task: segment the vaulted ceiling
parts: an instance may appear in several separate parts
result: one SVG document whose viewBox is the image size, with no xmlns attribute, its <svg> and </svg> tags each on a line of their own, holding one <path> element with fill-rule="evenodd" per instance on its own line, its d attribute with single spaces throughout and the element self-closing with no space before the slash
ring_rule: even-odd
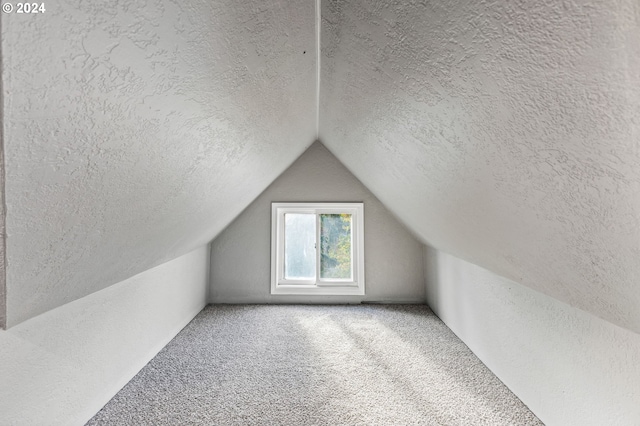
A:
<svg viewBox="0 0 640 426">
<path fill-rule="evenodd" d="M 640 48 L 640 4 L 634 0 L 567 2 L 471 2 L 323 1 L 318 11 L 313 1 L 154 1 L 142 3 L 61 1 L 39 16 L 2 15 L 2 41 L 7 249 L 7 310 L 9 326 L 122 280 L 207 243 L 302 153 L 317 137 L 423 241 L 626 328 L 640 332 Z"/>
</svg>

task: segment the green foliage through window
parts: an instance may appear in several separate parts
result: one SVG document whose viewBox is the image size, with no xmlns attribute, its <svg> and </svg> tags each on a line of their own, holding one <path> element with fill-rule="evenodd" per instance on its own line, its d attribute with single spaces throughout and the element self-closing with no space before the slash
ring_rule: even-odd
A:
<svg viewBox="0 0 640 426">
<path fill-rule="evenodd" d="M 320 214 L 320 236 L 321 254 L 320 270 L 321 278 L 330 279 L 352 279 L 352 267 L 351 263 L 352 253 L 351 214 Z"/>
</svg>

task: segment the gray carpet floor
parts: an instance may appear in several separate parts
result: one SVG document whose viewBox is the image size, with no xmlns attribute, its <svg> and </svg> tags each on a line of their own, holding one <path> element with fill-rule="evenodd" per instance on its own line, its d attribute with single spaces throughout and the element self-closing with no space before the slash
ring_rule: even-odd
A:
<svg viewBox="0 0 640 426">
<path fill-rule="evenodd" d="M 363 305 L 341 306 L 285 305 L 209 305 L 184 329 L 99 412 L 89 421 L 87 425 L 538 425 L 542 424 L 425 305 Z"/>
</svg>

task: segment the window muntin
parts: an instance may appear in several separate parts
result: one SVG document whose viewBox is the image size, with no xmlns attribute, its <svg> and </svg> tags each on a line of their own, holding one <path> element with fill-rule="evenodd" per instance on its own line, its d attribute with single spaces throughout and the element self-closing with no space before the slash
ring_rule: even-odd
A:
<svg viewBox="0 0 640 426">
<path fill-rule="evenodd" d="M 272 203 L 272 275 L 271 294 L 277 294 L 364 295 L 364 223 L 362 203 Z"/>
</svg>

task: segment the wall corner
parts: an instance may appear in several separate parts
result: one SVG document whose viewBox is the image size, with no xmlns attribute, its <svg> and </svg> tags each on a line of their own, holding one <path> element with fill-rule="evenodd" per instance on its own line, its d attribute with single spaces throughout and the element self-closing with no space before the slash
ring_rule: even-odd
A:
<svg viewBox="0 0 640 426">
<path fill-rule="evenodd" d="M 205 306 L 212 303 L 212 284 L 213 286 L 212 279 L 212 246 L 213 240 L 207 244 L 207 261 L 206 265 L 207 269 L 206 274 L 206 285 L 205 302 Z"/>
</svg>

